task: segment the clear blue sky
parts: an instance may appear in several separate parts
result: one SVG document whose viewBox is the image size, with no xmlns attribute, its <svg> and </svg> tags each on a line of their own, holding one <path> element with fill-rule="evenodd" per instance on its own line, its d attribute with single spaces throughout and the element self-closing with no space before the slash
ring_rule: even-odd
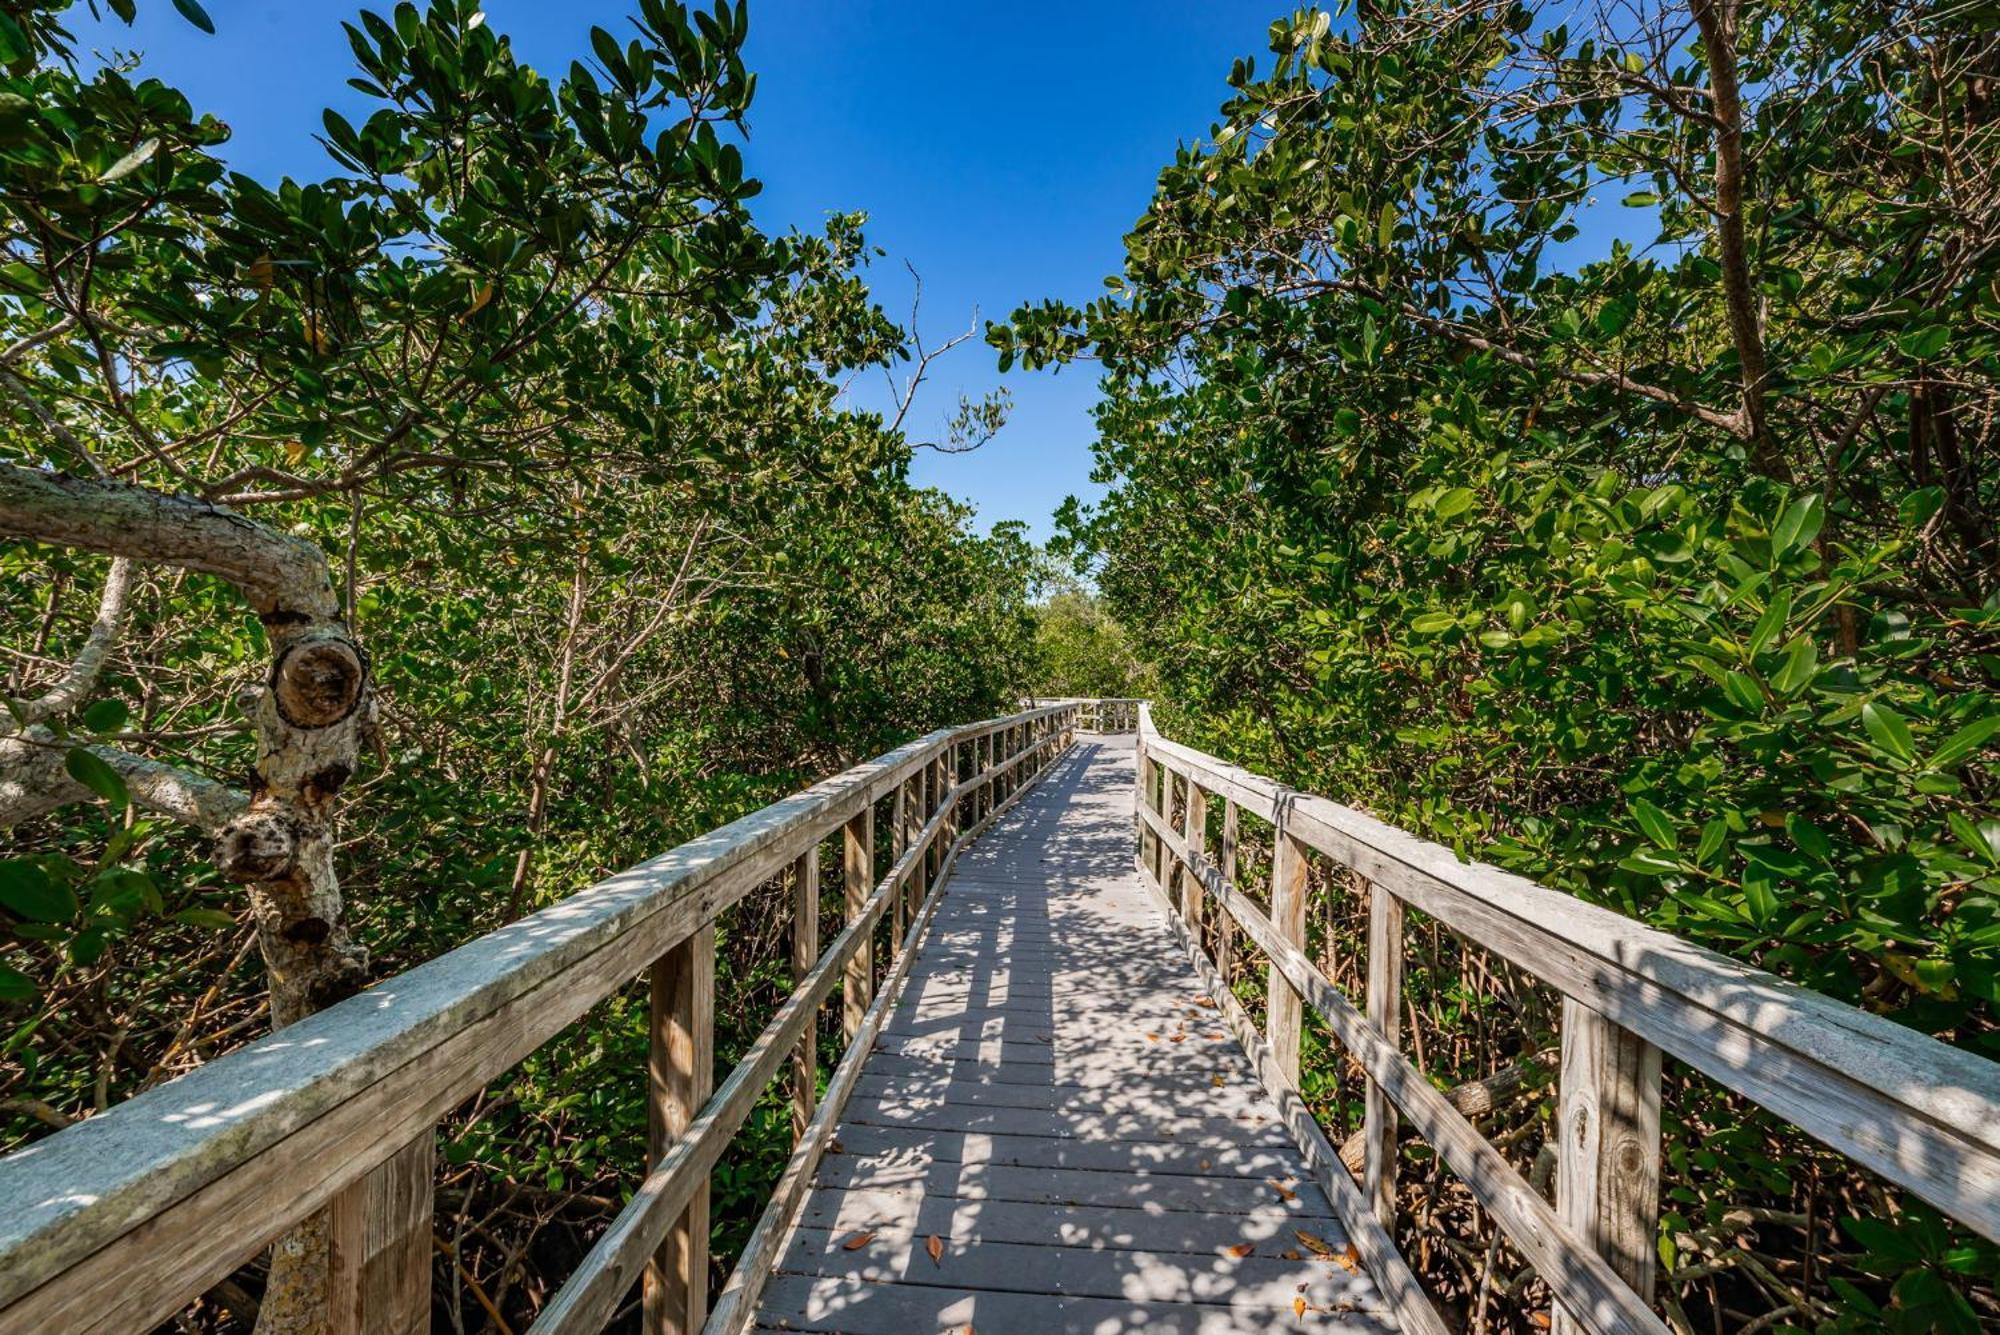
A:
<svg viewBox="0 0 2000 1335">
<path fill-rule="evenodd" d="M 1292 0 L 750 0 L 749 64 L 760 74 L 746 159 L 766 188 L 755 209 L 765 228 L 816 227 L 829 210 L 867 210 L 873 239 L 890 252 L 874 269 L 875 290 L 893 315 L 906 319 L 911 294 L 905 259 L 924 276 L 922 328 L 938 342 L 983 317 L 1001 318 L 1022 300 L 1095 297 L 1120 263 L 1122 234 L 1147 204 L 1154 176 L 1181 140 L 1204 136 L 1226 91 L 1223 80 L 1235 55 L 1264 54 L 1266 26 Z M 92 25 L 81 5 L 70 15 L 83 46 L 140 50 L 148 72 L 185 90 L 198 111 L 214 112 L 236 131 L 223 153 L 233 166 L 260 178 L 321 176 L 335 170 L 314 139 L 325 105 L 352 112 L 366 101 L 345 86 L 352 58 L 338 24 L 362 7 L 339 0 L 203 0 L 218 29 L 210 38 L 181 20 L 166 0 L 142 0 L 138 25 Z M 1087 365 L 1060 373 L 1005 376 L 1017 406 L 1009 427 L 978 453 L 953 458 L 920 452 L 916 476 L 976 504 L 982 523 L 1018 518 L 1046 537 L 1051 512 L 1067 494 L 1088 495 L 1095 376 Z M 528 63 L 556 75 L 587 53 L 590 25 L 625 32 L 626 0 L 490 0 L 486 13 Z M 936 428 L 958 397 L 1002 383 L 989 350 L 975 341 L 943 359 L 911 419 L 918 431 Z M 856 386 L 856 401 L 879 407 L 886 391 L 879 379 Z"/>
</svg>

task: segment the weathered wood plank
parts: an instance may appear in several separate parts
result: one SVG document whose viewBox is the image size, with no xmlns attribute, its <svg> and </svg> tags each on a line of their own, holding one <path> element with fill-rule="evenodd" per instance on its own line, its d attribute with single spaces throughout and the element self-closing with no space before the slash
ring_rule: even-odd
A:
<svg viewBox="0 0 2000 1335">
<path fill-rule="evenodd" d="M 1382 887 L 1369 888 L 1370 925 L 1367 960 L 1367 1003 L 1369 1020 L 1390 1046 L 1398 1046 L 1403 1000 L 1404 949 L 1404 910 L 1400 901 Z M 1366 1085 L 1364 1121 L 1365 1155 L 1364 1192 L 1385 1228 L 1394 1231 L 1398 1133 L 1396 1108 L 1385 1091 L 1372 1078 Z"/>
<path fill-rule="evenodd" d="M 819 956 L 820 885 L 819 880 L 819 849 L 816 844 L 798 857 L 791 872 L 793 893 L 792 978 L 795 988 L 804 981 Z M 815 1110 L 817 1095 L 817 1023 L 806 1024 L 795 1048 L 792 1079 L 792 1122 L 794 1141 L 801 1137 Z"/>
<path fill-rule="evenodd" d="M 712 1091 L 715 928 L 710 923 L 664 956 L 651 970 L 649 1023 L 648 1164 L 657 1170 L 676 1140 L 688 1130 Z M 644 1270 L 642 1328 L 648 1335 L 690 1335 L 699 1330 L 706 1315 L 709 1225 L 709 1191 L 705 1176 L 688 1194 L 687 1202 L 651 1255 Z"/>
<path fill-rule="evenodd" d="M 1304 846 L 1290 836 L 1281 807 L 1276 825 L 1272 858 L 1271 921 L 1280 939 L 1297 948 L 1304 947 L 1307 905 Z M 1296 1088 L 1299 1081 L 1303 1009 L 1298 993 L 1275 962 L 1266 967 L 1267 1011 L 1265 1033 L 1279 1067 L 1288 1084 Z"/>
<path fill-rule="evenodd" d="M 332 1267 L 330 1314 L 332 1335 L 419 1335 L 430 1330 L 433 1223 L 434 1134 L 428 1129 L 335 1198 L 330 1208 Z"/>
<path fill-rule="evenodd" d="M 1902 1186 L 1986 1236 L 2000 1242 L 2000 1066 L 1578 899 L 1484 864 L 1462 862 L 1450 851 L 1326 799 L 1297 794 L 1277 783 L 1161 737 L 1141 718 L 1148 753 L 1193 772 L 1209 788 L 1268 820 L 1283 805 L 1292 834 L 1451 928 Z"/>
<path fill-rule="evenodd" d="M 1561 1031 L 1562 1049 L 1558 1122 L 1557 1211 L 1568 1227 L 1603 1256 L 1642 1299 L 1651 1300 L 1654 1281 L 1661 1158 L 1660 1117 L 1661 1050 L 1605 1019 L 1577 1001 L 1565 999 Z M 1570 1313 L 1558 1307 L 1553 1325 L 1556 1335 L 1568 1335 L 1581 1327 Z"/>
</svg>

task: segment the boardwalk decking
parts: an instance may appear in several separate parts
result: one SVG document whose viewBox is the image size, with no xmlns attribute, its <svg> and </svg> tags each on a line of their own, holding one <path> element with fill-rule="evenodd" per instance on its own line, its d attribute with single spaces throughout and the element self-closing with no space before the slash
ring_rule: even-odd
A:
<svg viewBox="0 0 2000 1335">
<path fill-rule="evenodd" d="M 1347 1259 L 1346 1238 L 1259 1083 L 1134 874 L 1131 739 L 1084 738 L 1034 790 L 961 858 L 900 998 L 870 1059 L 763 1297 L 759 1328 L 880 1335 L 920 1332 L 1215 1332 L 1391 1328 L 1371 1281 Z"/>
</svg>

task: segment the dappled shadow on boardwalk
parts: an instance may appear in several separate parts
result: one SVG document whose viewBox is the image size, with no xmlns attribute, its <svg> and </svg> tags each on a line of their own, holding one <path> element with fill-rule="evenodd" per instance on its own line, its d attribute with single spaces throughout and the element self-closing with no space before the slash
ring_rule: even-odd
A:
<svg viewBox="0 0 2000 1335">
<path fill-rule="evenodd" d="M 1235 1044 L 1134 876 L 1130 742 L 1084 740 L 1046 780 L 962 858 L 909 981 L 869 1062 L 764 1301 L 763 1324 L 797 1330 L 838 1331 L 1239 1331 L 1378 1325 L 1380 1304 L 1370 1283 L 1344 1263 L 1345 1236 Z"/>
</svg>

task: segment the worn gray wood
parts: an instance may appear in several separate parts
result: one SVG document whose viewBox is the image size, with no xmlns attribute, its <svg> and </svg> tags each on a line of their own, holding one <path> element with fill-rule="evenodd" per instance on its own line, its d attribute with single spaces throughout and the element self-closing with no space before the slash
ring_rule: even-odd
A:
<svg viewBox="0 0 2000 1335">
<path fill-rule="evenodd" d="M 1398 1045 L 1403 1002 L 1404 951 L 1404 910 L 1400 901 L 1380 886 L 1369 888 L 1370 926 L 1367 953 L 1367 1012 L 1370 1021 L 1391 1046 Z M 1398 1129 L 1396 1108 L 1378 1082 L 1370 1079 L 1365 1086 L 1365 1193 L 1386 1229 L 1394 1230 L 1396 1170 L 1398 1159 Z"/>
<path fill-rule="evenodd" d="M 1557 1136 L 1557 1211 L 1567 1225 L 1602 1255 L 1642 1299 L 1651 1299 L 1654 1283 L 1661 1158 L 1660 1128 L 1661 1054 L 1657 1047 L 1607 1020 L 1579 1002 L 1565 998 L 1561 1034 L 1561 1075 Z M 1581 1327 L 1559 1306 L 1553 1321 L 1554 1335 L 1571 1335 Z"/>
<path fill-rule="evenodd" d="M 435 1137 L 428 1129 L 355 1184 L 338 1194 L 330 1208 L 333 1277 L 329 1307 L 331 1335 L 417 1335 L 430 1331 Z"/>
<path fill-rule="evenodd" d="M 931 925 L 817 1170 L 757 1315 L 761 1327 L 834 1330 L 947 1330 L 955 1312 L 980 1329 L 1094 1330 L 1115 1311 L 1119 1328 L 1234 1331 L 1302 1328 L 1292 1302 L 1304 1297 L 1312 1329 L 1355 1320 L 1386 1329 L 1373 1279 L 1347 1258 L 1347 1234 L 1211 998 L 1133 873 L 1131 746 L 1084 738 L 954 863 Z M 1318 1257 L 1300 1231 L 1341 1259 Z"/>
<path fill-rule="evenodd" d="M 1268 820 L 1282 808 L 1291 834 L 1470 939 L 1928 1201 L 1992 1240 L 2000 1241 L 2000 1065 L 1575 898 L 1484 864 L 1462 862 L 1453 852 L 1339 804 L 1305 794 L 1159 736 L 1141 707 L 1141 741 L 1150 756 L 1192 773 L 1209 790 Z"/>
<path fill-rule="evenodd" d="M 800 854 L 793 867 L 792 977 L 795 988 L 807 977 L 819 955 L 819 922 L 820 910 L 819 849 L 817 845 Z M 807 1024 L 799 1038 L 793 1062 L 792 1085 L 792 1123 L 794 1142 L 802 1135 L 815 1110 L 817 1095 L 817 1024 Z"/>
<path fill-rule="evenodd" d="M 648 1169 L 657 1169 L 676 1140 L 686 1132 L 713 1091 L 713 1047 L 715 926 L 709 923 L 654 964 L 650 977 L 648 1104 Z M 699 1330 L 706 1315 L 709 1227 L 709 1190 L 705 1179 L 693 1189 L 681 1214 L 649 1257 L 644 1271 L 642 1329 L 646 1335 L 689 1335 Z"/>
<path fill-rule="evenodd" d="M 995 726 L 988 722 L 925 737 L 662 855 L 63 1132 L 0 1162 L 0 1328 L 74 1331 L 149 1328 L 239 1265 L 266 1240 L 328 1202 L 416 1138 L 450 1108 L 515 1063 L 866 805 L 887 793 L 965 735 Z M 1036 712 L 1048 718 L 1074 710 L 1060 706 Z"/>
</svg>

